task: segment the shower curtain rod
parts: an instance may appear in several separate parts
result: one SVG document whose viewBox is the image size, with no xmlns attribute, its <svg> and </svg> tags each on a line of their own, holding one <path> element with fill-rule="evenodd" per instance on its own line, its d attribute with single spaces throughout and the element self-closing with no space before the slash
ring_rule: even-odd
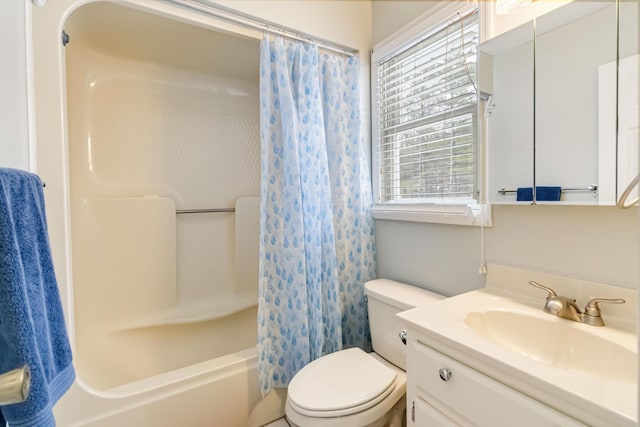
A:
<svg viewBox="0 0 640 427">
<path fill-rule="evenodd" d="M 357 56 L 358 50 L 320 38 L 307 33 L 300 32 L 294 29 L 283 26 L 279 24 L 261 19 L 206 0 L 165 0 L 169 3 L 207 15 L 247 28 L 261 31 L 300 41 L 312 42 L 325 49 L 349 56 Z"/>
</svg>

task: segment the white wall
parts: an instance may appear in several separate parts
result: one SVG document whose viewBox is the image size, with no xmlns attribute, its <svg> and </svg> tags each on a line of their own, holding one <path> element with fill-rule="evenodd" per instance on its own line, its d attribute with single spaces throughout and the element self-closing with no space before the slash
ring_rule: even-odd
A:
<svg viewBox="0 0 640 427">
<path fill-rule="evenodd" d="M 0 55 L 2 61 L 0 68 L 0 92 L 2 101 L 0 103 L 0 167 L 10 167 L 24 169 L 29 169 L 29 159 L 27 123 L 26 71 L 26 58 L 24 25 L 25 19 L 24 0 L 2 0 L 0 4 Z"/>
<path fill-rule="evenodd" d="M 376 220 L 377 267 L 378 277 L 391 279 L 429 289 L 444 295 L 451 296 L 484 286 L 484 276 L 477 273 L 480 263 L 481 231 L 479 227 L 460 226 L 381 220 Z"/>
<path fill-rule="evenodd" d="M 632 287 L 636 285 L 638 274 L 638 208 L 623 210 L 614 207 L 582 206 L 538 206 L 494 206 L 494 227 L 486 231 L 486 255 L 489 262 L 503 263 L 589 280 Z"/>
<path fill-rule="evenodd" d="M 432 7 L 434 2 L 428 1 L 406 1 L 402 0 L 384 1 L 372 1 L 372 36 L 373 46 L 392 34 L 399 28 L 423 14 Z"/>
<path fill-rule="evenodd" d="M 610 207 L 552 206 L 493 206 L 493 227 L 484 229 L 487 262 L 506 264 L 629 287 L 636 286 L 638 275 L 638 208 L 625 211 Z M 378 276 L 403 281 L 450 295 L 461 293 L 484 285 L 484 276 L 478 273 L 482 231 L 477 227 L 468 227 L 378 220 L 376 224 L 376 240 L 378 251 Z M 410 12 L 417 6 L 403 4 L 413 2 L 374 1 L 372 22 L 374 22 L 372 39 L 378 41 L 389 35 L 390 28 L 386 25 L 380 29 L 374 23 L 385 21 L 398 29 L 415 18 Z M 394 15 L 406 19 L 387 19 L 392 10 Z M 419 2 L 427 7 L 438 2 Z"/>
</svg>

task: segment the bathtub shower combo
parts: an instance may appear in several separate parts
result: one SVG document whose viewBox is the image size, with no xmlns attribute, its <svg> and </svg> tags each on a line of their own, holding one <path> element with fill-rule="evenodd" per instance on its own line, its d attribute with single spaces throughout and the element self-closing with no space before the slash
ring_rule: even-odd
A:
<svg viewBox="0 0 640 427">
<path fill-rule="evenodd" d="M 265 423 L 255 415 L 260 396 L 256 371 L 256 320 L 259 232 L 260 150 L 259 127 L 259 39 L 199 12 L 167 2 L 121 1 L 117 3 L 63 0 L 32 8 L 33 57 L 37 170 L 45 181 L 52 248 L 74 350 L 78 380 L 56 407 L 56 418 L 61 426 L 166 425 L 212 425 L 239 426 Z"/>
</svg>

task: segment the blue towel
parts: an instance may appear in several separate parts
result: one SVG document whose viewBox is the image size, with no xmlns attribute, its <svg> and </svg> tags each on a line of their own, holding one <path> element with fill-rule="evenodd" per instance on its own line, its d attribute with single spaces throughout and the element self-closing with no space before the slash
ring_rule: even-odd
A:
<svg viewBox="0 0 640 427">
<path fill-rule="evenodd" d="M 561 195 L 561 187 L 557 186 L 536 186 L 536 201 L 560 201 Z M 533 201 L 533 194 L 532 187 L 522 187 L 517 189 L 517 194 L 516 201 Z"/>
<path fill-rule="evenodd" d="M 0 168 L 0 372 L 5 372 L 28 364 L 31 371 L 31 390 L 26 402 L 0 406 L 0 426 L 6 421 L 12 427 L 46 427 L 55 426 L 52 408 L 56 401 L 68 390 L 75 378 L 71 350 L 68 340 L 60 297 L 55 276 L 48 239 L 42 183 L 38 176 L 27 172 L 12 169 Z"/>
</svg>

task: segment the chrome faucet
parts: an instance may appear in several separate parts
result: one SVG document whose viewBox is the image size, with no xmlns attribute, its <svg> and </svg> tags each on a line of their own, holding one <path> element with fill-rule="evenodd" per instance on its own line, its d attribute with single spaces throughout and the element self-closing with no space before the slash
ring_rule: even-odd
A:
<svg viewBox="0 0 640 427">
<path fill-rule="evenodd" d="M 549 292 L 543 310 L 546 312 L 559 317 L 583 323 L 594 326 L 604 326 L 604 322 L 601 316 L 601 311 L 598 302 L 620 304 L 627 302 L 623 299 L 617 299 L 597 298 L 589 300 L 583 312 L 577 305 L 575 299 L 563 296 L 558 296 L 554 290 L 546 286 L 534 281 L 529 281 L 529 284 Z"/>
</svg>

